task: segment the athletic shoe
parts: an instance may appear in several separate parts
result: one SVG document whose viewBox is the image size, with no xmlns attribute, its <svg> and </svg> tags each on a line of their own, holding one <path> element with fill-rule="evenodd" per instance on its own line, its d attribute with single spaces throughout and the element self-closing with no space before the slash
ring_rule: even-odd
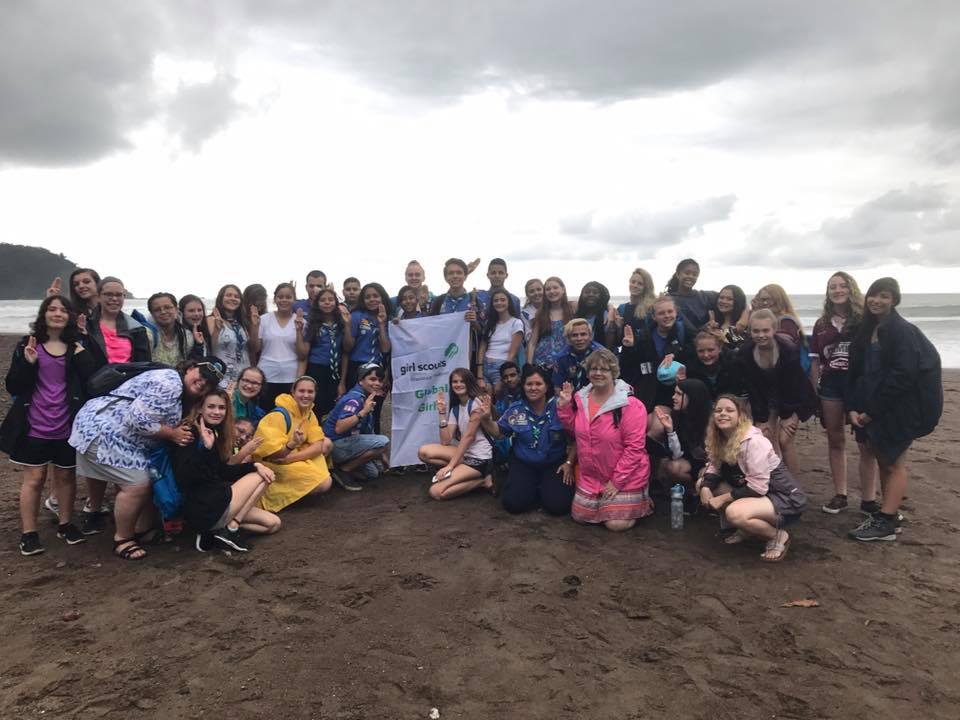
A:
<svg viewBox="0 0 960 720">
<path fill-rule="evenodd" d="M 224 546 L 228 549 L 243 552 L 248 552 L 251 548 L 246 542 L 239 528 L 234 530 L 224 528 L 214 532 L 213 537 Z"/>
<path fill-rule="evenodd" d="M 67 545 L 73 545 L 86 542 L 86 537 L 71 523 L 67 523 L 58 527 L 57 537 L 66 541 Z"/>
<path fill-rule="evenodd" d="M 44 552 L 45 550 L 41 543 L 37 532 L 29 532 L 22 534 L 19 544 L 20 553 L 25 556 L 35 555 Z"/>
<path fill-rule="evenodd" d="M 52 514 L 55 519 L 59 520 L 59 507 L 58 500 L 53 496 L 48 496 L 44 502 L 44 508 Z"/>
<path fill-rule="evenodd" d="M 414 473 L 425 474 L 429 472 L 430 468 L 425 464 L 422 463 L 410 466 L 410 471 Z"/>
<path fill-rule="evenodd" d="M 355 482 L 351 474 L 345 471 L 335 469 L 331 471 L 331 475 L 334 481 L 343 489 L 349 491 L 362 491 L 363 487 Z"/>
<path fill-rule="evenodd" d="M 102 532 L 105 526 L 104 517 L 98 513 L 86 512 L 79 513 L 80 527 L 80 532 L 84 535 L 94 535 Z"/>
<path fill-rule="evenodd" d="M 215 542 L 213 534 L 209 532 L 196 533 L 195 546 L 196 550 L 200 552 L 206 552 L 213 548 L 215 544 Z"/>
<path fill-rule="evenodd" d="M 827 503 L 821 506 L 821 510 L 825 513 L 836 515 L 848 509 L 848 503 L 846 495 L 837 494 Z"/>
<path fill-rule="evenodd" d="M 879 501 L 875 500 L 869 501 L 861 501 L 860 506 L 860 510 L 863 515 L 873 515 L 881 510 L 881 505 Z"/>
<path fill-rule="evenodd" d="M 848 536 L 853 539 L 865 542 L 876 541 L 895 541 L 897 538 L 896 526 L 895 521 L 891 521 L 878 515 L 871 515 L 859 527 L 849 532 Z"/>
</svg>

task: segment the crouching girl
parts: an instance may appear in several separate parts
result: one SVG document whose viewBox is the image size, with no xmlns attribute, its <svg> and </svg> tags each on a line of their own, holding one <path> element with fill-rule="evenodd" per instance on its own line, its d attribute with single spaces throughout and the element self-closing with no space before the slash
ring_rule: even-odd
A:
<svg viewBox="0 0 960 720">
<path fill-rule="evenodd" d="M 753 425 L 747 404 L 733 396 L 724 394 L 717 399 L 706 433 L 707 463 L 704 474 L 697 486 L 701 503 L 721 512 L 721 524 L 733 526 L 737 530 L 723 540 L 727 544 L 737 544 L 755 535 L 767 541 L 761 560 L 776 563 L 785 557 L 791 538 L 784 528 L 799 517 L 806 506 L 806 498 L 787 468 L 761 430 Z"/>
<path fill-rule="evenodd" d="M 232 401 L 223 389 L 215 389 L 206 394 L 198 407 L 187 419 L 195 439 L 184 446 L 174 446 L 170 452 L 177 484 L 183 496 L 183 514 L 188 525 L 197 531 L 196 548 L 204 552 L 216 541 L 227 549 L 243 552 L 250 550 L 242 531 L 270 535 L 280 530 L 281 520 L 274 514 L 255 506 L 274 478 L 274 472 L 261 463 L 229 463 L 233 449 Z"/>
</svg>

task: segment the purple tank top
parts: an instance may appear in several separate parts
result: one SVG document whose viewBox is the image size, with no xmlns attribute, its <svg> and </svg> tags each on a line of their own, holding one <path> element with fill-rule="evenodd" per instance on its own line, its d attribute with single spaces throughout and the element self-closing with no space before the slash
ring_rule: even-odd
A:
<svg viewBox="0 0 960 720">
<path fill-rule="evenodd" d="M 27 417 L 30 426 L 29 437 L 50 440 L 63 440 L 69 438 L 71 431 L 70 409 L 67 400 L 66 367 L 66 356 L 51 356 L 40 343 L 37 348 L 38 354 L 38 370 L 37 379 Z"/>
</svg>

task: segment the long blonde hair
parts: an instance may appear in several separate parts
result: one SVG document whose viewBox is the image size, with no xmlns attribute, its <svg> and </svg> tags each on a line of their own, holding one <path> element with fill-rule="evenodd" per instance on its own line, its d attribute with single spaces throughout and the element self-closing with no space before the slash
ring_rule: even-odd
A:
<svg viewBox="0 0 960 720">
<path fill-rule="evenodd" d="M 657 296 L 654 286 L 654 282 L 650 273 L 644 269 L 638 267 L 631 272 L 631 276 L 638 275 L 643 279 L 644 289 L 640 302 L 635 305 L 634 312 L 634 317 L 641 320 L 645 318 L 652 308 Z"/>
<path fill-rule="evenodd" d="M 857 283 L 853 277 L 844 271 L 836 271 L 828 279 L 828 288 L 826 294 L 821 319 L 829 325 L 834 315 L 842 315 L 829 297 L 829 281 L 835 277 L 840 277 L 847 283 L 849 292 L 848 307 L 848 312 L 845 317 L 845 328 L 858 325 L 862 319 L 864 306 L 864 297 Z"/>
<path fill-rule="evenodd" d="M 724 463 L 733 465 L 737 464 L 737 454 L 741 444 L 752 426 L 752 415 L 748 403 L 731 394 L 721 394 L 714 403 L 714 413 L 718 403 L 722 400 L 727 400 L 733 403 L 738 413 L 738 422 L 736 428 L 727 437 L 720 431 L 712 414 L 707 426 L 705 436 L 705 447 L 709 462 L 717 468 Z"/>
<path fill-rule="evenodd" d="M 774 313 L 778 321 L 784 317 L 790 317 L 797 325 L 801 338 L 805 333 L 803 327 L 796 311 L 793 306 L 791 301 L 785 290 L 779 284 L 768 284 L 759 289 L 758 293 L 765 291 L 770 295 L 773 303 L 771 309 Z"/>
</svg>

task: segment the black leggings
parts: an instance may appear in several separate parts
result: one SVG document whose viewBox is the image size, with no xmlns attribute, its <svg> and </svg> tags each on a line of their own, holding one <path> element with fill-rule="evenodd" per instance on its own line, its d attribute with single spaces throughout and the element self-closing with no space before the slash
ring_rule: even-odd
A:
<svg viewBox="0 0 960 720">
<path fill-rule="evenodd" d="M 576 487 L 572 485 L 563 484 L 562 475 L 557 472 L 563 460 L 545 465 L 533 465 L 517 460 L 515 456 L 511 458 L 506 482 L 502 492 L 502 505 L 509 513 L 522 513 L 531 511 L 540 506 L 548 514 L 558 516 L 569 515 Z"/>
<path fill-rule="evenodd" d="M 337 401 L 339 380 L 335 379 L 330 365 L 309 363 L 306 370 L 306 374 L 315 379 L 317 383 L 316 396 L 314 406 L 314 411 L 319 421 L 335 407 Z"/>
</svg>

